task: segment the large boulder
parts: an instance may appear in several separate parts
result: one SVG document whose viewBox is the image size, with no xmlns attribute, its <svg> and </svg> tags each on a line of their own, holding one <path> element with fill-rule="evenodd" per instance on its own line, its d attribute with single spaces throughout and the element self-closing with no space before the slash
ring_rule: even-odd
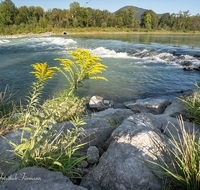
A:
<svg viewBox="0 0 200 190">
<path fill-rule="evenodd" d="M 112 134 L 112 141 L 108 149 L 102 156 L 99 161 L 98 166 L 89 172 L 81 183 L 81 186 L 88 188 L 90 190 L 104 189 L 105 190 L 115 190 L 138 189 L 142 190 L 151 189 L 159 189 L 160 187 L 157 181 L 152 175 L 150 170 L 145 165 L 140 162 L 141 161 L 138 156 L 144 159 L 155 160 L 150 152 L 152 148 L 150 140 L 151 136 L 159 136 L 152 130 L 158 130 L 153 126 L 147 126 L 141 121 L 133 119 L 136 116 L 131 116 L 123 122 Z"/>
<path fill-rule="evenodd" d="M 110 125 L 106 119 L 94 118 L 90 118 L 92 119 L 84 119 L 84 121 L 87 124 L 80 126 L 85 130 L 81 132 L 86 136 L 82 136 L 81 138 L 81 142 L 83 143 L 87 143 L 81 150 L 86 152 L 89 147 L 92 146 L 103 147 L 104 144 L 109 138 L 112 133 L 116 128 L 115 126 Z M 62 131 L 65 133 L 67 133 L 68 128 L 70 131 L 74 126 L 69 122 L 64 122 L 56 126 L 54 126 L 57 131 L 61 129 L 62 127 Z"/>
<path fill-rule="evenodd" d="M 147 189 L 152 190 L 161 189 L 161 188 L 156 179 L 151 172 L 148 167 L 141 162 L 140 158 L 145 159 L 152 161 L 156 161 L 156 159 L 153 155 L 154 148 L 157 148 L 162 145 L 161 141 L 165 143 L 167 147 L 172 146 L 168 138 L 170 135 L 167 129 L 167 127 L 178 141 L 177 129 L 181 129 L 177 120 L 166 115 L 156 115 L 148 113 L 143 114 L 139 114 L 128 117 L 111 135 L 111 143 L 108 149 L 102 156 L 99 161 L 99 163 L 94 169 L 89 172 L 81 183 L 81 186 L 88 188 L 90 190 L 95 190 L 102 189 L 107 190 L 136 189 L 145 190 Z M 193 124 L 188 122 L 184 122 L 186 131 L 192 131 Z M 153 144 L 152 139 L 157 139 L 157 145 Z M 150 166 L 156 167 L 156 166 L 150 163 Z M 161 151 L 158 148 L 157 151 Z"/>
<path fill-rule="evenodd" d="M 2 184 L 0 185 L 0 189 L 3 190 L 25 190 L 29 189 L 30 190 L 62 190 L 87 190 L 86 188 L 79 186 L 73 184 L 70 180 L 70 179 L 65 176 L 60 172 L 53 172 L 48 170 L 44 168 L 40 168 L 33 166 L 35 167 L 29 167 L 22 169 L 10 176 L 10 178 Z"/>
<path fill-rule="evenodd" d="M 170 101 L 166 99 L 159 99 L 147 98 L 145 99 L 139 99 L 135 101 L 133 101 L 125 102 L 124 105 L 134 111 L 136 111 L 140 113 L 146 113 L 161 114 L 163 113 L 165 109 L 170 103 Z"/>
</svg>

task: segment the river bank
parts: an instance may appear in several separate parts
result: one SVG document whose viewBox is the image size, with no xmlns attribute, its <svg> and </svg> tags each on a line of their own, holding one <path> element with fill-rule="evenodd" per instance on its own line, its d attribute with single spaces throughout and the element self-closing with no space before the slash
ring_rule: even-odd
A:
<svg viewBox="0 0 200 190">
<path fill-rule="evenodd" d="M 64 32 L 68 35 L 87 34 L 92 34 L 90 35 L 97 34 L 148 34 L 167 35 L 200 35 L 200 31 L 176 31 L 158 30 L 147 30 L 141 29 L 143 30 L 138 29 L 134 30 L 133 29 L 107 28 L 84 28 L 76 28 L 66 29 L 62 28 L 60 29 L 56 29 L 50 32 L 38 33 L 24 33 L 18 34 L 18 33 L 10 35 L 4 35 L 0 34 L 0 37 L 18 37 L 36 35 L 65 35 Z"/>
<path fill-rule="evenodd" d="M 90 115 L 90 117 L 84 120 L 85 124 L 81 125 L 84 135 L 80 139 L 80 143 L 86 143 L 81 149 L 81 154 L 88 157 L 74 167 L 75 171 L 78 172 L 83 179 L 77 180 L 66 178 L 71 176 L 65 174 L 61 169 L 56 172 L 46 166 L 45 169 L 35 164 L 21 170 L 18 167 L 16 171 L 10 166 L 3 163 L 7 155 L 5 151 L 13 149 L 5 139 L 0 137 L 1 150 L 0 155 L 2 162 L 0 169 L 2 176 L 5 175 L 11 176 L 9 181 L 2 177 L 3 184 L 0 183 L 0 188 L 7 190 L 13 189 L 16 185 L 18 190 L 27 189 L 27 183 L 29 187 L 37 187 L 41 189 L 47 188 L 53 190 L 61 187 L 67 190 L 92 190 L 96 189 L 115 190 L 119 190 L 123 187 L 128 190 L 136 186 L 136 189 L 161 189 L 161 185 L 156 179 L 164 177 L 158 171 L 163 171 L 161 166 L 160 168 L 153 167 L 157 173 L 156 177 L 152 175 L 152 171 L 147 164 L 141 164 L 140 157 L 144 160 L 148 160 L 156 165 L 158 157 L 155 157 L 155 150 L 163 154 L 165 150 L 172 149 L 174 144 L 178 144 L 180 139 L 186 136 L 184 132 L 189 133 L 194 130 L 198 134 L 199 125 L 195 125 L 190 121 L 190 117 L 185 110 L 185 105 L 177 99 L 171 102 L 166 99 L 146 99 L 126 104 L 131 109 L 116 109 L 110 108 Z M 72 122 L 63 122 L 57 125 L 51 124 L 56 130 L 65 134 L 73 127 Z M 20 130 L 15 131 L 13 130 L 4 137 L 13 142 L 17 141 L 20 142 L 21 135 L 16 135 Z M 24 180 L 16 180 L 17 176 L 21 176 L 23 172 L 31 179 L 40 178 L 40 181 L 31 180 L 29 183 Z M 194 91 L 190 90 L 184 93 L 178 98 L 185 98 L 189 96 L 194 96 Z M 30 135 L 29 131 L 25 131 L 24 138 L 28 139 Z M 12 153 L 9 158 L 16 161 L 17 164 L 19 162 Z M 60 179 L 58 184 L 55 181 L 55 177 Z M 170 140 L 172 136 L 174 141 Z M 52 134 L 52 130 L 48 129 Z M 49 187 L 47 184 L 51 184 Z M 177 115 L 178 119 L 175 118 Z M 169 177 L 168 171 L 167 176 Z"/>
</svg>

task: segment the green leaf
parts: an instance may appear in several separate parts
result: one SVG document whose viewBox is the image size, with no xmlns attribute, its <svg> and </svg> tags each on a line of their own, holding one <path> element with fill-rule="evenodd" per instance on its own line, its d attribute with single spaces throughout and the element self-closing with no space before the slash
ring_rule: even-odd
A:
<svg viewBox="0 0 200 190">
<path fill-rule="evenodd" d="M 53 162 L 55 165 L 62 166 L 62 164 L 60 162 L 56 161 Z"/>
<path fill-rule="evenodd" d="M 23 127 L 19 129 L 30 132 L 32 131 L 32 129 L 28 127 Z"/>
</svg>

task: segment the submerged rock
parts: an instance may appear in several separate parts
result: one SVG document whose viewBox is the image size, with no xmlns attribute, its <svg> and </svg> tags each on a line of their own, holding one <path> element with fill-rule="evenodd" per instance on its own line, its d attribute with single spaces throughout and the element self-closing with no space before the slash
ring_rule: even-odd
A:
<svg viewBox="0 0 200 190">
<path fill-rule="evenodd" d="M 194 70 L 199 71 L 200 71 L 200 67 L 196 68 L 194 68 Z"/>
<path fill-rule="evenodd" d="M 183 70 L 188 71 L 193 71 L 194 68 L 192 67 L 186 67 L 184 68 L 183 69 Z"/>
</svg>

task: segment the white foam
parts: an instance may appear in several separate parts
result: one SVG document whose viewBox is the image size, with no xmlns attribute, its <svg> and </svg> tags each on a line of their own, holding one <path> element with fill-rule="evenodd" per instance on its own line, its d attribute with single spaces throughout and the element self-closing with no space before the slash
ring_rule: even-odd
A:
<svg viewBox="0 0 200 190">
<path fill-rule="evenodd" d="M 31 38 L 26 38 L 20 39 L 20 43 L 22 44 L 24 43 L 28 43 L 27 47 L 28 46 L 32 48 L 45 48 L 50 50 L 55 49 L 65 49 L 70 47 L 71 48 L 76 47 L 77 42 L 72 39 L 68 39 L 60 37 L 40 37 L 42 36 L 36 37 L 35 36 Z"/>
<path fill-rule="evenodd" d="M 135 60 L 135 57 L 132 57 L 127 54 L 128 53 L 118 52 L 120 53 L 113 51 L 115 50 L 110 50 L 103 47 L 99 47 L 93 50 L 92 51 L 93 54 L 101 58 L 134 58 Z"/>
<path fill-rule="evenodd" d="M 11 41 L 9 40 L 4 40 L 6 39 L 2 40 L 4 39 L 0 40 L 0 44 L 9 43 Z"/>
</svg>

